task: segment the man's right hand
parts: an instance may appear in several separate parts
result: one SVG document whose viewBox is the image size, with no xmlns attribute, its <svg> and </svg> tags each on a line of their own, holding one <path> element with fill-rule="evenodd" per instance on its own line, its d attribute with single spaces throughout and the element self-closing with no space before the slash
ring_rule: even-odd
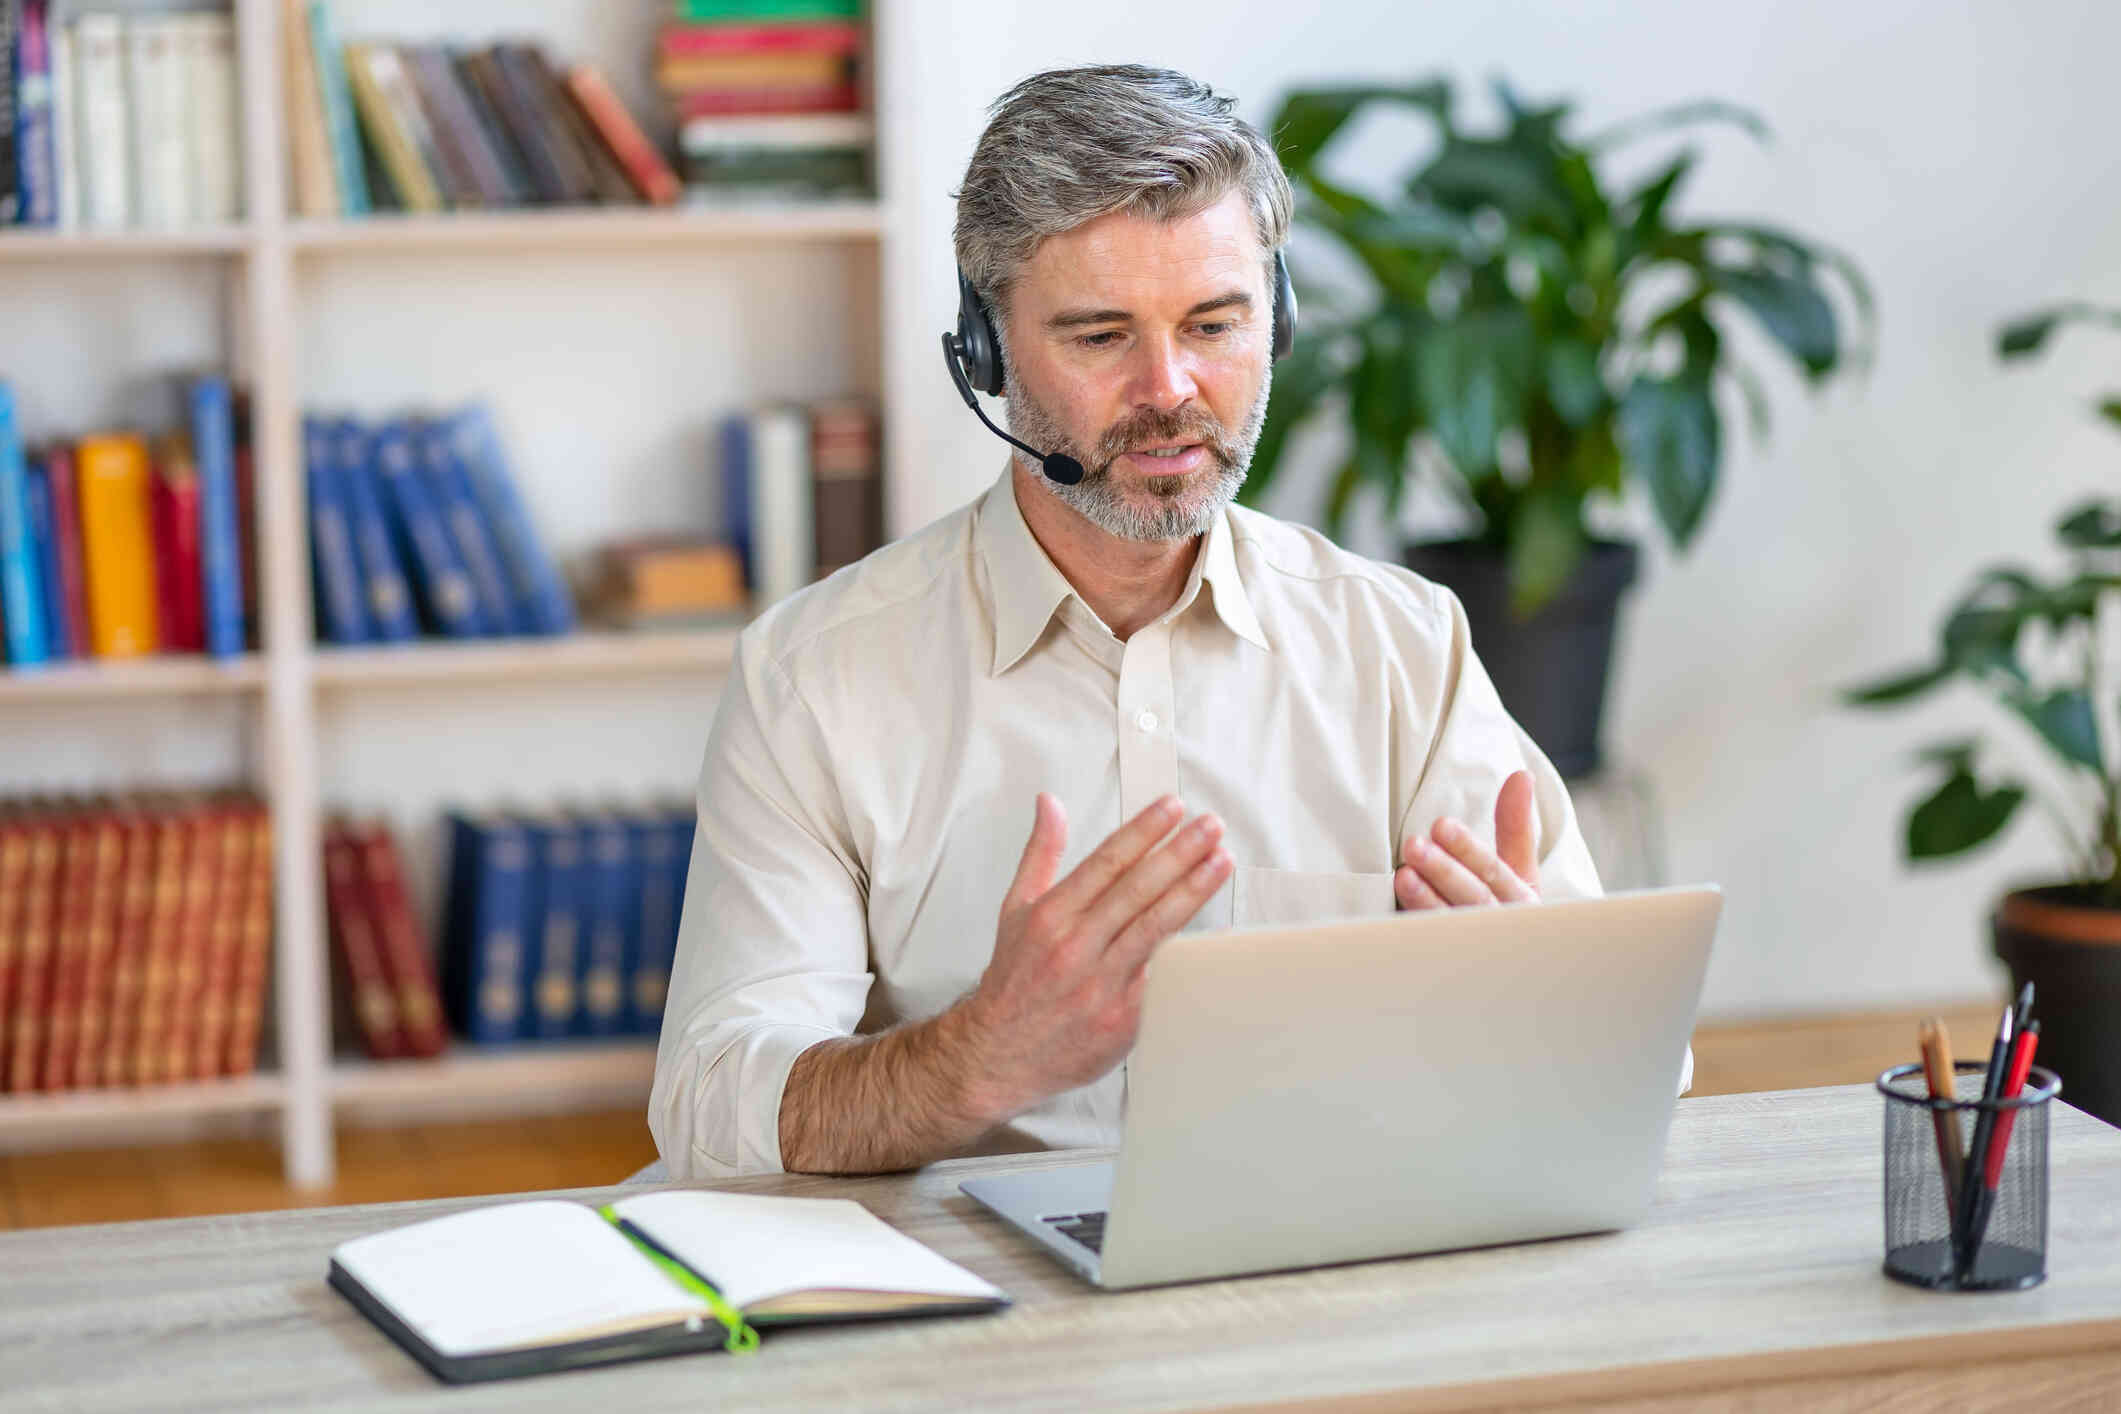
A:
<svg viewBox="0 0 2121 1414">
<path fill-rule="evenodd" d="M 1178 799 L 1165 796 L 1120 827 L 1058 883 L 1053 880 L 1068 836 L 1065 813 L 1057 797 L 1039 793 L 1032 832 L 1001 910 L 995 950 L 977 988 L 958 1004 L 978 1073 L 967 1077 L 978 1108 L 999 1123 L 1059 1092 L 1098 1080 L 1124 1058 L 1137 1037 L 1146 963 L 1159 943 L 1189 922 L 1230 872 L 1231 857 L 1218 847 L 1223 825 L 1206 812 L 1172 835 L 1184 812 Z"/>
</svg>

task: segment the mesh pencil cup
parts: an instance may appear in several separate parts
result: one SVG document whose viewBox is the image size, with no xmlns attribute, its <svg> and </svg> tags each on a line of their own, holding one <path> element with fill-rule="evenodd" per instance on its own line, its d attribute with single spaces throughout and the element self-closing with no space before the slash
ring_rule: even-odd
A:
<svg viewBox="0 0 2121 1414">
<path fill-rule="evenodd" d="M 2048 1104 L 2062 1088 L 2058 1075 L 2037 1065 L 2030 1068 L 2022 1094 L 2013 1099 L 1981 1099 L 1986 1066 L 1980 1061 L 1957 1061 L 1954 1098 L 1931 1100 L 1921 1064 L 1902 1065 L 1882 1073 L 1875 1082 L 1884 1099 L 1884 1272 L 1894 1279 L 1931 1289 L 1973 1291 L 2019 1290 L 2044 1280 L 2048 1222 Z M 1994 1139 L 2002 1142 L 2001 1166 L 1987 1165 L 1997 1176 L 1992 1207 L 1969 1261 L 1955 1241 L 1954 1205 L 1947 1190 L 1943 1152 L 1947 1143 L 1958 1142 L 1963 1183 L 1981 1184 L 1986 1175 L 1969 1150 L 1987 1112 Z M 2007 1135 L 2001 1121 L 2010 1115 Z"/>
</svg>

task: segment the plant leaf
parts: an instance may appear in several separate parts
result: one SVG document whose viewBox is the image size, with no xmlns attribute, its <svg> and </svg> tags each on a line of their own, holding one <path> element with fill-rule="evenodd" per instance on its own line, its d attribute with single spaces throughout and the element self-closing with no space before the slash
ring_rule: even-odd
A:
<svg viewBox="0 0 2121 1414">
<path fill-rule="evenodd" d="M 1551 340 L 1546 350 L 1545 367 L 1545 387 L 1556 413 L 1571 427 L 1581 428 L 1594 418 L 1606 402 L 1606 391 L 1599 372 L 1597 351 L 1581 340 L 1566 334 Z"/>
<path fill-rule="evenodd" d="M 1588 541 L 1581 520 L 1580 499 L 1556 492 L 1522 496 L 1510 529 L 1508 555 L 1509 598 L 1512 614 L 1521 618 L 1539 610 L 1566 583 L 1580 562 Z"/>
<path fill-rule="evenodd" d="M 1951 664 L 1940 664 L 1909 671 L 1843 690 L 1842 699 L 1846 706 L 1885 706 L 1906 701 L 1925 693 L 1951 677 L 1958 670 Z"/>
<path fill-rule="evenodd" d="M 2083 690 L 2065 688 L 2040 696 L 2013 693 L 2008 699 L 2010 704 L 2064 760 L 2097 771 L 2102 769 L 2098 728 L 2091 700 Z"/>
<path fill-rule="evenodd" d="M 2026 356 L 2038 351 L 2057 327 L 2068 322 L 2096 322 L 2121 327 L 2121 310 L 2110 310 L 2079 301 L 2073 301 L 2023 315 L 2002 327 L 1997 336 L 1997 354 L 2006 359 Z"/>
<path fill-rule="evenodd" d="M 1984 793 L 1971 772 L 1963 769 L 1952 772 L 1937 791 L 1914 807 L 1906 822 L 1906 854 L 1910 860 L 1935 859 L 1963 852 L 1992 839 L 2007 823 L 2027 792 L 2013 782 Z"/>
<path fill-rule="evenodd" d="M 1639 377 L 1622 398 L 1615 425 L 1616 438 L 1630 465 L 1644 478 L 1659 517 L 1676 546 L 1684 550 L 1698 528 L 1715 486 L 1720 454 L 1719 420 L 1706 382 L 1693 378 L 1656 379 Z"/>
<path fill-rule="evenodd" d="M 2056 526 L 2056 533 L 2063 543 L 2073 548 L 2103 548 L 2121 546 L 2121 505 L 2096 499 L 2079 504 L 2066 513 Z"/>
<path fill-rule="evenodd" d="M 1471 482 L 1489 473 L 1495 466 L 1500 430 L 1520 422 L 1524 400 L 1533 380 L 1536 341 L 1529 319 L 1521 306 L 1481 310 L 1419 329 L 1412 340 L 1412 383 L 1424 420 L 1457 470 Z"/>
<path fill-rule="evenodd" d="M 1839 341 L 1835 313 L 1815 283 L 1806 276 L 1779 272 L 1756 266 L 1747 270 L 1712 266 L 1708 276 L 1713 287 L 1737 299 L 1781 346 L 1814 378 L 1833 370 L 1839 358 Z"/>
<path fill-rule="evenodd" d="M 1771 140 L 1771 133 L 1764 121 L 1751 111 L 1727 102 L 1712 99 L 1685 102 L 1626 120 L 1589 137 L 1583 142 L 1586 148 L 1593 151 L 1620 145 L 1655 132 L 1707 122 L 1723 122 L 1738 127 L 1763 143 Z"/>
<path fill-rule="evenodd" d="M 1266 417 L 1238 498 L 1242 504 L 1256 505 L 1272 482 L 1289 434 L 1317 411 L 1323 396 L 1334 388 L 1341 378 L 1330 349 L 1337 337 L 1330 331 L 1299 333 L 1289 353 L 1275 367 Z"/>
<path fill-rule="evenodd" d="M 1289 94 L 1266 129 L 1286 170 L 1293 176 L 1307 171 L 1323 149 L 1359 109 L 1372 101 L 1395 102 L 1427 111 L 1448 133 L 1452 102 L 1451 82 L 1440 75 L 1408 86 L 1354 85 L 1302 90 Z"/>
<path fill-rule="evenodd" d="M 2121 398 L 2110 397 L 2101 400 L 2097 405 L 2097 409 L 2101 416 L 2108 421 L 2121 427 Z"/>
</svg>

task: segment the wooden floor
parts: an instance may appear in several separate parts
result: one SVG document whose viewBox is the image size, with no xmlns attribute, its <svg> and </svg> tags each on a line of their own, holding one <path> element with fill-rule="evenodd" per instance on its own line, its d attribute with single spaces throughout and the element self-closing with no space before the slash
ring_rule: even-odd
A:
<svg viewBox="0 0 2121 1414">
<path fill-rule="evenodd" d="M 27 1227 L 184 1216 L 290 1207 L 505 1193 L 614 1183 L 657 1157 L 641 1109 L 398 1128 L 340 1129 L 338 1136 L 338 1179 L 329 1189 L 294 1190 L 282 1182 L 278 1146 L 269 1140 L 230 1140 L 141 1147 L 0 1155 L 0 1227 Z M 1869 1081 L 1889 1066 L 1914 1058 L 1918 1012 L 1876 1014 L 1704 1028 L 1695 1034 L 1696 1095 L 1807 1087 Z M 2000 1002 L 1943 1010 L 1960 1054 L 1975 1055 L 1993 1030 Z"/>
</svg>

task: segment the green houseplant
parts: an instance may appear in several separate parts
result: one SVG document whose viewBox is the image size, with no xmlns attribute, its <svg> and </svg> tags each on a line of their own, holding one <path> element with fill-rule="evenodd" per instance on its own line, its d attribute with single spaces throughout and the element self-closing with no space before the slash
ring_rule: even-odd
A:
<svg viewBox="0 0 2121 1414">
<path fill-rule="evenodd" d="M 2121 1124 L 2121 892 L 2121 753 L 2101 729 L 2097 705 L 2110 689 L 2100 651 L 2100 606 L 2121 584 L 2121 499 L 2090 499 L 2066 511 L 2054 529 L 2072 563 L 2065 576 L 2046 582 L 2016 564 L 1984 569 L 1946 615 L 1934 662 L 1848 690 L 1845 701 L 1863 707 L 1900 706 L 1955 681 L 1976 686 L 2052 760 L 2058 783 L 2045 791 L 2005 774 L 1984 782 L 1976 763 L 1985 743 L 1976 735 L 1930 745 L 1916 758 L 1937 774 L 1934 788 L 1911 808 L 1905 824 L 1904 853 L 1914 863 L 1962 855 L 1997 837 L 2030 798 L 2046 804 L 2071 863 L 2065 881 L 2007 891 L 1990 920 L 1995 951 L 2013 972 L 2013 988 L 2035 982 L 2043 1023 L 2039 1060 L 2062 1076 L 2073 1104 Z M 2009 323 L 1998 336 L 1998 353 L 2007 360 L 2030 356 L 2065 322 L 2099 322 L 2121 327 L 2121 313 L 2072 303 Z M 2101 418 L 2121 428 L 2121 397 L 2107 396 L 2096 405 Z"/>
<path fill-rule="evenodd" d="M 1323 507 L 1326 530 L 1339 537 L 1354 492 L 1375 485 L 1396 515 L 1411 472 L 1434 465 L 1481 524 L 1471 541 L 1409 551 L 1409 564 L 1458 590 L 1474 623 L 1475 640 L 1506 702 L 1567 775 L 1595 767 L 1598 718 L 1619 591 L 1634 575 L 1634 546 L 1595 540 L 1584 516 L 1587 501 L 1642 483 L 1670 540 L 1683 549 L 1700 529 L 1722 462 L 1719 386 L 1734 386 L 1764 429 L 1767 403 L 1759 381 L 1727 348 L 1721 324 L 1741 311 L 1815 384 L 1852 360 L 1829 287 L 1837 283 L 1868 329 L 1870 291 L 1848 259 L 1773 227 L 1741 222 L 1680 222 L 1672 208 L 1698 158 L 1687 148 L 1622 189 L 1601 168 L 1613 152 L 1650 133 L 1701 122 L 1727 122 L 1764 137 L 1759 119 L 1730 105 L 1705 101 L 1653 113 L 1579 140 L 1567 134 L 1570 105 L 1529 106 L 1498 82 L 1503 121 L 1498 132 L 1463 131 L 1449 80 L 1302 90 L 1286 95 L 1269 128 L 1296 194 L 1296 222 L 1351 254 L 1370 290 L 1351 302 L 1306 282 L 1298 341 L 1280 368 L 1243 499 L 1255 503 L 1269 488 L 1291 431 L 1330 404 L 1343 410 L 1351 443 Z M 1353 118 L 1373 104 L 1408 108 L 1424 116 L 1438 138 L 1383 195 L 1360 192 L 1327 176 L 1323 163 Z M 1579 619 L 1571 592 L 1584 583 L 1605 591 L 1576 650 L 1537 635 L 1542 619 L 1560 631 Z M 1555 682 L 1575 677 L 1588 700 L 1549 701 Z M 1574 656 L 1584 667 L 1556 672 Z"/>
</svg>

